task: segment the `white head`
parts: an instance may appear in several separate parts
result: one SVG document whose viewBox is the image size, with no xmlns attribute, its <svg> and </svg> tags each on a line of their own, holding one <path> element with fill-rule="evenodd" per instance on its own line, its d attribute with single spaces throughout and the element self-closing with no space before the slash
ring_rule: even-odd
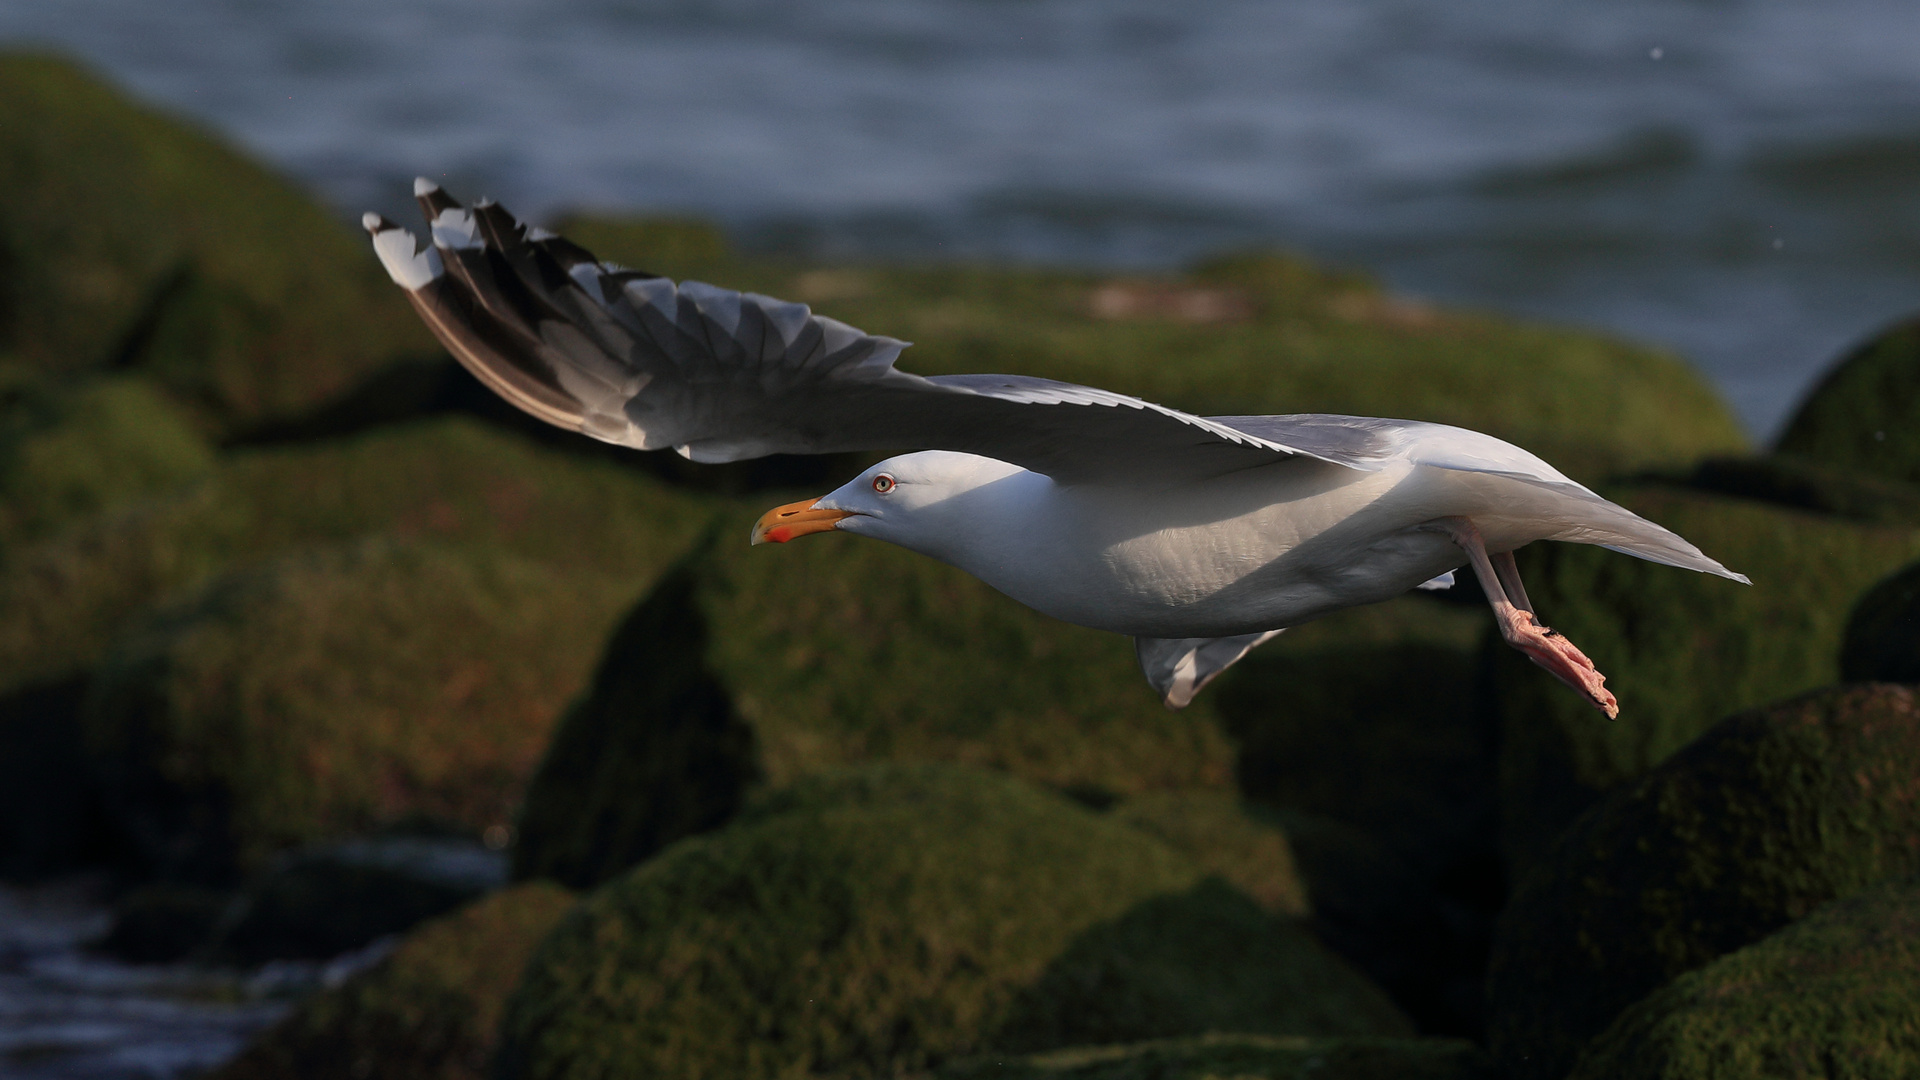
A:
<svg viewBox="0 0 1920 1080">
<path fill-rule="evenodd" d="M 889 458 L 827 495 L 775 508 L 760 518 L 752 530 L 751 543 L 782 543 L 813 532 L 844 531 L 883 540 L 954 563 L 957 553 L 971 547 L 973 536 L 994 529 L 1014 506 L 1032 497 L 1024 478 L 1046 483 L 1045 478 L 999 460 L 951 451 L 927 451 Z"/>
</svg>

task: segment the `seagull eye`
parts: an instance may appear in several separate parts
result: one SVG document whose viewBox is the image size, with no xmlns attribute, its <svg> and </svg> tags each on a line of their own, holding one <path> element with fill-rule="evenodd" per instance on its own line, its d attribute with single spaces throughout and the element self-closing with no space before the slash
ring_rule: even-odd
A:
<svg viewBox="0 0 1920 1080">
<path fill-rule="evenodd" d="M 882 495 L 888 494 L 896 487 L 896 481 L 891 475 L 883 473 L 875 476 L 872 482 L 872 487 L 875 492 Z"/>
</svg>

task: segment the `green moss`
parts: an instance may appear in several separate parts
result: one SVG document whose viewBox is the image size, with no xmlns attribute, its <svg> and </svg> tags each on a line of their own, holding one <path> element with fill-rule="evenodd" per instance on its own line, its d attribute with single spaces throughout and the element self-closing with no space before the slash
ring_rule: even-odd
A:
<svg viewBox="0 0 1920 1080">
<path fill-rule="evenodd" d="M 116 363 L 141 367 L 207 411 L 210 420 L 229 430 L 303 410 L 339 393 L 397 356 L 431 349 L 431 340 L 353 232 L 292 186 L 189 125 L 144 109 L 68 62 L 38 55 L 0 55 L 0 233 L 6 240 L 0 345 L 40 368 L 70 370 Z"/>
<path fill-rule="evenodd" d="M 1920 888 L 1910 881 L 1890 884 L 1827 905 L 1776 934 L 1682 976 L 1625 1012 L 1584 1054 L 1571 1080 L 1690 1080 L 1715 1077 L 1814 1076 L 1846 1080 L 1888 1080 L 1920 1074 L 1920 897 Z"/>
<path fill-rule="evenodd" d="M 1211 1035 L 1109 1047 L 1077 1048 L 1021 1057 L 990 1056 L 948 1066 L 938 1071 L 939 1080 L 1493 1080 L 1499 1073 L 1485 1053 L 1464 1040 L 1359 1038 L 1331 1039 L 1268 1037 L 1245 1035 Z"/>
<path fill-rule="evenodd" d="M 1920 486 L 1832 466 L 1816 464 L 1790 455 L 1777 454 L 1764 456 L 1711 458 L 1672 478 L 1694 488 L 1872 523 L 1892 525 L 1920 525 Z"/>
<path fill-rule="evenodd" d="M 1243 805 L 1234 794 L 1219 791 L 1153 793 L 1125 801 L 1112 810 L 1113 819 L 1154 836 L 1208 872 L 1217 875 L 1277 915 L 1304 917 L 1314 912 L 1308 883 L 1300 873 L 1287 832 L 1280 824 Z"/>
<path fill-rule="evenodd" d="M 887 766 L 814 778 L 771 794 L 724 830 L 684 841 L 584 900 L 537 953 L 508 1009 L 499 1064 L 502 1078 L 658 1075 L 725 1077 L 890 1075 L 971 1051 L 1020 1050 L 1229 1030 L 1274 1034 L 1402 1034 L 1407 1024 L 1378 993 L 1290 922 L 1279 919 L 1145 835 L 1013 778 L 955 766 Z"/>
<path fill-rule="evenodd" d="M 1920 563 L 1914 563 L 1873 586 L 1857 601 L 1847 622 L 1840 660 L 1842 677 L 1851 681 L 1879 681 L 1920 683 Z"/>
<path fill-rule="evenodd" d="M 1477 314 L 1437 311 L 1380 295 L 1366 280 L 1266 254 L 1217 260 L 1184 277 L 1156 281 L 1112 280 L 1082 272 L 978 266 L 866 266 L 827 268 L 736 257 L 666 242 L 658 259 L 645 227 L 587 221 L 570 222 L 571 235 L 603 257 L 810 303 L 822 312 L 865 329 L 916 342 L 901 366 L 922 374 L 1005 371 L 1091 384 L 1207 415 L 1317 411 L 1415 418 L 1463 425 L 1516 441 L 1582 479 L 1745 448 L 1738 424 L 1704 380 L 1673 356 L 1579 331 L 1526 325 Z M 1174 299 L 1146 303 L 1138 316 L 1102 307 L 1103 289 Z M 1182 295 L 1205 298 L 1196 315 L 1180 316 Z"/>
<path fill-rule="evenodd" d="M 211 1075 L 218 1080 L 480 1080 L 485 1077 L 503 1006 L 536 945 L 574 902 L 572 894 L 545 882 L 505 890 L 416 929 L 380 964 L 307 1001 L 233 1060 Z"/>
<path fill-rule="evenodd" d="M 1845 354 L 1822 379 L 1789 422 L 1779 440 L 1779 450 L 1834 468 L 1920 484 L 1920 321 L 1907 320 L 1889 328 Z"/>
<path fill-rule="evenodd" d="M 480 831 L 507 823 L 561 708 L 584 684 L 594 650 L 617 615 L 625 583 L 588 573 L 568 573 L 502 551 L 376 540 L 300 553 L 214 579 L 204 589 L 133 623 L 105 655 L 82 708 L 87 741 L 116 818 L 152 868 L 175 874 L 222 879 L 282 849 L 423 816 Z"/>
<path fill-rule="evenodd" d="M 1718 496 L 1651 486 L 1612 492 L 1628 508 L 1674 530 L 1754 582 L 1750 588 L 1723 579 L 1656 565 L 1588 545 L 1538 544 L 1518 553 L 1523 576 L 1542 619 L 1590 655 L 1620 701 L 1621 715 L 1612 724 L 1516 652 L 1493 643 L 1495 691 L 1502 717 L 1501 775 L 1504 846 L 1512 865 L 1523 869 L 1561 829 L 1600 794 L 1662 761 L 1728 713 L 1833 682 L 1847 613 L 1864 588 L 1920 554 L 1920 530 L 1870 525 Z"/>
<path fill-rule="evenodd" d="M 1607 797 L 1565 832 L 1521 883 L 1500 922 L 1489 980 L 1491 1045 L 1519 1080 L 1563 1077 L 1583 1045 L 1602 1032 L 1624 1008 L 1673 978 L 1765 937 L 1835 898 L 1920 871 L 1920 705 L 1912 688 L 1883 684 L 1835 688 L 1729 718 L 1641 779 Z"/>
<path fill-rule="evenodd" d="M 118 376 L 89 379 L 68 385 L 37 384 L 0 392 L 0 557 L 23 543 L 57 530 L 62 525 L 143 496 L 166 491 L 208 473 L 213 465 L 213 450 L 178 407 L 143 378 Z"/>
<path fill-rule="evenodd" d="M 205 481 L 167 499 L 96 517 L 17 553 L 0 574 L 0 692 L 85 672 L 128 619 L 165 596 L 195 587 L 228 568 L 309 545 L 339 543 L 374 534 L 494 547 L 576 572 L 599 572 L 620 579 L 618 602 L 637 594 L 696 534 L 709 515 L 704 503 L 670 491 L 632 471 L 549 452 L 467 421 L 445 420 L 395 428 L 333 443 L 229 454 Z"/>
<path fill-rule="evenodd" d="M 725 818 L 744 790 L 761 780 L 776 787 L 831 767 L 862 761 L 959 761 L 987 765 L 1094 799 L 1165 789 L 1228 785 L 1233 755 L 1205 697 L 1181 714 L 1167 711 L 1140 676 L 1129 639 L 1072 626 L 1036 614 L 953 568 L 887 544 L 841 535 L 749 550 L 745 542 L 754 510 L 724 516 L 710 541 L 662 583 L 614 638 L 589 698 L 571 713 L 530 791 L 515 872 L 585 887 L 645 858 L 678 836 Z M 650 791 L 636 798 L 634 777 L 650 778 Z"/>
</svg>

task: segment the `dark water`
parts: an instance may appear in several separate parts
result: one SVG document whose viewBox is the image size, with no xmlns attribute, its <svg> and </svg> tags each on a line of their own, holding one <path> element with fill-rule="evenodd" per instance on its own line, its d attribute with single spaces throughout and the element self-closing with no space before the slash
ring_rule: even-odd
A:
<svg viewBox="0 0 1920 1080">
<path fill-rule="evenodd" d="M 803 5 L 751 0 L 173 0 L 21 0 L 0 6 L 0 40 L 46 42 L 79 53 L 146 96 L 200 118 L 307 181 L 343 211 L 402 208 L 407 178 L 421 171 L 536 215 L 564 207 L 691 211 L 722 220 L 747 242 L 819 253 L 921 258 L 999 257 L 1122 266 L 1169 266 L 1220 248 L 1276 243 L 1373 269 L 1397 287 L 1432 297 L 1607 328 L 1676 347 L 1712 375 L 1758 435 L 1773 429 L 1812 376 L 1846 342 L 1920 305 L 1920 5 L 1910 0 L 1471 0 L 1191 0 L 817 0 Z"/>
</svg>

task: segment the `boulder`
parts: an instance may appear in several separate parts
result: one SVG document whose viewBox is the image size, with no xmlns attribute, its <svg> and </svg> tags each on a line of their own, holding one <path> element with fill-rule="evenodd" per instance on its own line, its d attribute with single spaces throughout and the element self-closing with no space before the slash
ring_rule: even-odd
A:
<svg viewBox="0 0 1920 1080">
<path fill-rule="evenodd" d="M 216 933 L 236 898 L 229 890 L 165 881 L 141 885 L 116 900 L 112 926 L 98 947 L 118 959 L 132 963 L 168 963 L 180 961 L 205 948 Z"/>
<path fill-rule="evenodd" d="M 299 190 L 194 127 L 145 108 L 72 63 L 46 56 L 12 53 L 0 56 L 0 231 L 7 239 L 5 272 L 0 274 L 0 347 L 41 370 L 131 368 L 149 374 L 201 411 L 201 420 L 226 433 L 316 406 L 401 356 L 433 351 L 432 340 L 353 230 Z"/>
<path fill-rule="evenodd" d="M 1822 377 L 1786 425 L 1778 441 L 1778 450 L 1836 469 L 1920 484 L 1920 319 L 1906 319 L 1882 331 L 1848 352 Z"/>
<path fill-rule="evenodd" d="M 1758 456 L 1709 458 L 1673 478 L 1693 488 L 1856 520 L 1889 525 L 1920 526 L 1920 485 L 1815 462 L 1784 454 Z"/>
<path fill-rule="evenodd" d="M 1436 893 L 1431 884 L 1372 836 L 1349 824 L 1296 811 L 1278 810 L 1241 800 L 1228 792 L 1152 793 L 1119 803 L 1111 812 L 1113 819 L 1147 832 L 1279 915 L 1303 918 L 1325 944 L 1383 988 L 1425 1034 L 1478 1034 L 1482 1029 L 1478 989 L 1485 976 L 1485 938 L 1492 921 L 1491 911 L 1468 919 Z"/>
<path fill-rule="evenodd" d="M 550 883 L 532 883 L 501 891 L 417 928 L 380 963 L 305 1001 L 230 1062 L 209 1075 L 212 1080 L 485 1080 L 503 1006 L 534 948 L 574 902 L 572 894 Z"/>
<path fill-rule="evenodd" d="M 1870 588 L 1856 603 L 1846 625 L 1840 657 L 1841 677 L 1850 681 L 1876 681 L 1920 683 L 1920 563 L 1913 563 Z"/>
<path fill-rule="evenodd" d="M 1909 880 L 1883 885 L 1828 904 L 1774 934 L 1679 977 L 1628 1009 L 1584 1053 L 1569 1080 L 1683 1080 L 1742 1077 L 1890 1077 L 1920 1075 L 1920 907 L 1920 886 Z"/>
<path fill-rule="evenodd" d="M 1181 714 L 1166 710 L 1139 673 L 1130 640 L 1047 619 L 953 568 L 887 544 L 842 534 L 750 550 L 744 541 L 759 506 L 722 516 L 713 534 L 660 582 L 613 636 L 588 695 L 569 712 L 529 789 L 515 859 L 515 878 L 549 877 L 576 888 L 588 888 L 651 856 L 672 841 L 724 822 L 757 784 L 779 787 L 834 766 L 867 761 L 958 761 L 991 766 L 1096 801 L 1154 790 L 1228 786 L 1233 752 L 1205 697 Z"/>
<path fill-rule="evenodd" d="M 206 943 L 205 954 L 216 961 L 250 967 L 275 959 L 327 959 L 362 948 L 383 937 L 404 933 L 425 919 L 451 911 L 505 884 L 505 856 L 471 840 L 455 837 L 392 835 L 356 839 L 285 853 L 264 869 L 223 915 L 222 923 Z"/>
<path fill-rule="evenodd" d="M 257 867 L 277 851 L 420 819 L 445 823 L 474 834 L 507 827 L 525 782 L 566 702 L 578 692 L 630 583 L 591 573 L 569 573 L 498 549 L 378 539 L 310 550 L 232 572 L 130 624 L 101 661 L 81 711 L 87 746 L 115 821 L 150 872 L 216 883 Z"/>
<path fill-rule="evenodd" d="M 79 522 L 59 537 L 25 547 L 0 568 L 0 694 L 86 673 L 128 620 L 164 597 L 198 587 L 224 570 L 307 546 L 340 543 L 379 533 L 493 547 L 579 571 L 600 571 L 629 580 L 635 595 L 695 537 L 711 512 L 701 500 L 672 491 L 629 469 L 548 452 L 468 420 L 442 418 L 320 444 L 244 451 L 226 455 L 206 481 L 174 495 Z"/>
<path fill-rule="evenodd" d="M 1724 564 L 1753 578 L 1752 586 L 1654 564 L 1585 544 L 1535 544 L 1518 553 L 1522 574 L 1542 620 L 1566 635 L 1591 657 L 1620 701 L 1620 718 L 1611 723 L 1518 653 L 1492 641 L 1493 685 L 1501 723 L 1500 777 L 1503 848 L 1517 877 L 1558 833 L 1601 794 L 1653 767 L 1729 713 L 1834 682 L 1848 609 L 1868 586 L 1920 554 L 1920 529 L 1874 525 L 1705 493 L 1649 484 L 1610 492 L 1627 507 L 1683 535 Z"/>
<path fill-rule="evenodd" d="M 1551 1080 L 1566 1075 L 1581 1049 L 1628 1006 L 1676 977 L 1772 934 L 1827 902 L 1920 871 L 1920 702 L 1911 686 L 1868 684 L 1832 688 L 1731 717 L 1633 783 L 1609 795 L 1565 831 L 1520 883 L 1498 926 L 1489 977 L 1490 1043 L 1517 1080 Z"/>
<path fill-rule="evenodd" d="M 1162 1040 L 1119 1046 L 1078 1048 L 1024 1056 L 996 1055 L 948 1065 L 935 1073 L 939 1080 L 1218 1080 L 1229 1077 L 1239 1080 L 1497 1080 L 1500 1073 L 1486 1053 L 1466 1040 L 1367 1038 L 1336 1039 L 1219 1034 L 1194 1038 Z"/>
<path fill-rule="evenodd" d="M 1229 1031 L 1300 1035 L 1403 1035 L 1409 1026 L 1384 996 L 1291 921 L 1279 918 L 1150 837 L 1028 783 L 984 770 L 950 765 L 887 765 L 817 776 L 763 796 L 725 829 L 683 841 L 586 898 L 539 948 L 508 1008 L 496 1067 L 501 1078 L 663 1075 L 720 1078 L 792 1074 L 893 1075 L 982 1051 L 1028 1052 L 1066 1046 Z"/>
<path fill-rule="evenodd" d="M 27 542 L 56 531 L 63 525 L 146 496 L 164 492 L 206 475 L 214 465 L 214 451 L 180 407 L 143 377 L 122 375 L 69 381 L 39 380 L 0 392 L 0 558 Z"/>
</svg>

